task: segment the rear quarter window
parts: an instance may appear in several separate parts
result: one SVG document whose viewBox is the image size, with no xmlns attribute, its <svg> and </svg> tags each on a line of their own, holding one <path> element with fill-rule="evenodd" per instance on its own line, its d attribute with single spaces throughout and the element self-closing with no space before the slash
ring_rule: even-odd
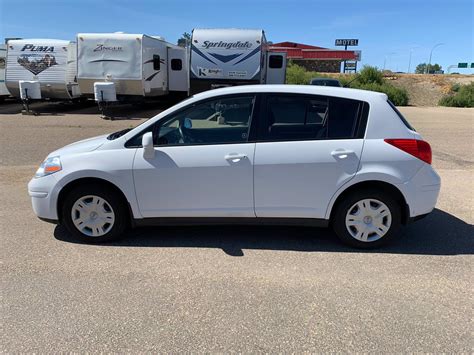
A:
<svg viewBox="0 0 474 355">
<path fill-rule="evenodd" d="M 417 131 L 415 129 L 408 121 L 403 115 L 390 100 L 387 100 L 388 103 L 393 110 L 404 124 L 407 128 L 413 131 Z"/>
</svg>

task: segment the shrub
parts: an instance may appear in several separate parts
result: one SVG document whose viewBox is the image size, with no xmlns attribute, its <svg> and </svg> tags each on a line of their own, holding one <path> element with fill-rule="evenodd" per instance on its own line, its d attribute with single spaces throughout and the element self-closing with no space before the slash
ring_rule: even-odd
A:
<svg viewBox="0 0 474 355">
<path fill-rule="evenodd" d="M 382 85 L 384 82 L 383 76 L 383 72 L 379 70 L 378 71 L 378 67 L 364 66 L 357 76 L 356 82 L 357 81 L 361 84 L 369 84 L 374 83 Z"/>
<path fill-rule="evenodd" d="M 295 84 L 300 85 L 309 84 L 310 79 L 313 72 L 309 72 L 304 68 L 298 65 L 291 62 L 290 62 L 287 67 L 286 78 L 286 83 L 289 84 Z"/>
<path fill-rule="evenodd" d="M 374 83 L 362 84 L 354 82 L 351 87 L 360 89 L 373 91 L 385 93 L 393 104 L 397 106 L 404 106 L 408 105 L 409 100 L 407 91 L 403 88 L 399 88 L 387 83 L 377 84 L 379 83 Z"/>
<path fill-rule="evenodd" d="M 449 95 L 444 97 L 439 101 L 439 105 L 443 106 L 456 107 L 474 107 L 474 82 L 471 82 L 470 84 L 458 86 L 460 87 L 456 90 L 452 90 L 456 93 L 453 95 Z"/>
<path fill-rule="evenodd" d="M 287 69 L 287 75 L 286 80 L 287 84 L 308 84 L 312 78 L 319 77 L 326 77 L 335 78 L 339 80 L 343 86 L 348 87 L 385 93 L 394 104 L 400 106 L 406 106 L 408 103 L 408 94 L 406 90 L 402 88 L 398 88 L 386 82 L 383 77 L 383 73 L 375 67 L 368 66 L 364 66 L 360 73 L 353 75 L 331 75 L 309 71 L 299 65 L 289 62 Z"/>
</svg>

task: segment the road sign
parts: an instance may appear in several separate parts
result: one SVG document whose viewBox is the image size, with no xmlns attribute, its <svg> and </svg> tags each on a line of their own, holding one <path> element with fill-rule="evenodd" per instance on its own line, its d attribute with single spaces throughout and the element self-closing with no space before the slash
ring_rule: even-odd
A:
<svg viewBox="0 0 474 355">
<path fill-rule="evenodd" d="M 468 68 L 468 63 L 458 63 L 458 68 Z"/>
<path fill-rule="evenodd" d="M 470 67 L 473 68 L 474 68 L 474 62 L 472 63 L 471 63 Z"/>
<path fill-rule="evenodd" d="M 335 41 L 335 45 L 338 46 L 358 46 L 358 39 L 336 39 Z"/>
</svg>

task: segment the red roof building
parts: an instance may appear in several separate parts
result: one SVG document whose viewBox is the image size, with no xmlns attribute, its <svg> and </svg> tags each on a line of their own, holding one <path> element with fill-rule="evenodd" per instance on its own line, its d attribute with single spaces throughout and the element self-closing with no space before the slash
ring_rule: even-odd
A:
<svg viewBox="0 0 474 355">
<path fill-rule="evenodd" d="M 309 70 L 321 72 L 340 72 L 341 68 L 341 62 L 346 61 L 356 61 L 359 57 L 359 51 L 349 50 L 338 50 L 287 41 L 288 42 L 273 43 L 275 44 L 270 45 L 270 51 L 279 52 L 286 52 L 288 60 L 291 60 L 297 64 L 302 66 Z"/>
</svg>

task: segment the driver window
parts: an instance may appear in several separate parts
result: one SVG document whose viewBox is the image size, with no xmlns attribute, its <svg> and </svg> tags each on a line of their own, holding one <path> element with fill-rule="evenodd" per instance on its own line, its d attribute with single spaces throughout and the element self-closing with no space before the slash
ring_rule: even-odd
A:
<svg viewBox="0 0 474 355">
<path fill-rule="evenodd" d="M 160 126 L 155 139 L 156 145 L 178 145 L 242 143 L 247 142 L 250 124 L 255 98 L 254 96 L 234 96 L 232 97 L 223 97 L 194 105 L 190 108 L 171 117 L 162 124 Z"/>
</svg>

